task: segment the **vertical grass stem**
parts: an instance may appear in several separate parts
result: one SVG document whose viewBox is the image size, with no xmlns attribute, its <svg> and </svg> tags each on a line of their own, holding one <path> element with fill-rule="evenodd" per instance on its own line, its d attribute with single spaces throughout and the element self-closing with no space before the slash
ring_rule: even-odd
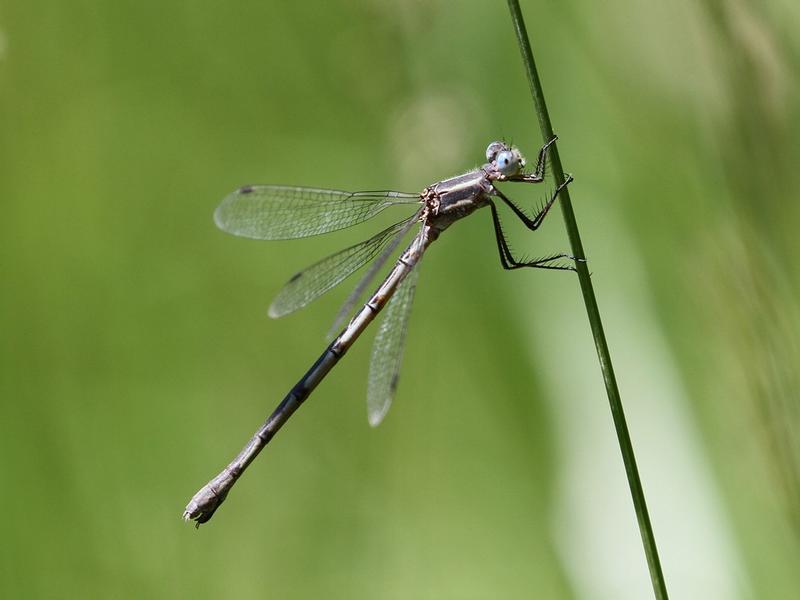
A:
<svg viewBox="0 0 800 600">
<path fill-rule="evenodd" d="M 576 264 L 581 289 L 597 352 L 630 489 L 655 595 L 658 600 L 668 600 L 668 595 L 644 494 L 616 380 L 587 263 L 582 261 Z M 544 142 L 552 138 L 553 131 L 523 18 L 518 0 L 507 0 L 530 86 Z M 577 258 L 585 259 L 578 228 L 567 187 L 558 195 L 573 255 Z M 557 186 L 562 185 L 565 179 L 557 147 L 553 145 L 550 151 L 553 172 Z"/>
</svg>

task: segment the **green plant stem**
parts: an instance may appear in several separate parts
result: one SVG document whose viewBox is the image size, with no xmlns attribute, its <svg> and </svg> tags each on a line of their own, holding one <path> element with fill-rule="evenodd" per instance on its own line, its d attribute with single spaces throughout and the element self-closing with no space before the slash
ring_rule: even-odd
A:
<svg viewBox="0 0 800 600">
<path fill-rule="evenodd" d="M 578 276 L 596 348 L 633 501 L 655 595 L 658 600 L 667 600 L 668 596 L 643 490 L 616 380 L 587 263 L 582 260 L 576 262 Z M 507 0 L 530 86 L 544 142 L 553 137 L 553 131 L 535 64 L 529 40 L 518 0 Z M 585 259 L 584 253 L 567 186 L 558 195 L 573 255 L 577 258 Z M 558 187 L 565 179 L 558 151 L 555 143 L 550 150 L 553 173 Z"/>
</svg>

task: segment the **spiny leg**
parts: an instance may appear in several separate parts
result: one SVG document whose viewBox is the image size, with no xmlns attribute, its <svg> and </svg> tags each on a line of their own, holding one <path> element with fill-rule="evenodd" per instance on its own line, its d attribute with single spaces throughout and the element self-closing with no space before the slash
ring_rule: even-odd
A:
<svg viewBox="0 0 800 600">
<path fill-rule="evenodd" d="M 543 145 L 539 151 L 538 155 L 536 168 L 534 172 L 525 176 L 521 181 L 533 183 L 538 183 L 543 181 L 545 176 L 546 162 L 547 154 L 549 147 L 558 140 L 558 136 L 554 134 L 552 138 Z"/>
<path fill-rule="evenodd" d="M 500 260 L 502 267 L 507 270 L 512 270 L 524 267 L 541 268 L 555 270 L 576 270 L 575 266 L 568 266 L 556 264 L 549 264 L 554 261 L 562 259 L 577 260 L 573 257 L 564 253 L 554 255 L 530 261 L 519 261 L 514 258 L 509 247 L 502 229 L 499 217 L 495 204 L 490 201 L 489 204 L 491 210 Z"/>
<path fill-rule="evenodd" d="M 524 211 L 520 208 L 506 196 L 495 186 L 494 191 L 503 202 L 508 205 L 523 223 L 530 229 L 535 231 L 539 227 L 552 206 L 561 190 L 574 180 L 571 175 L 567 175 L 566 179 L 563 184 L 557 187 L 544 206 L 542 206 L 533 219 L 527 216 Z"/>
</svg>

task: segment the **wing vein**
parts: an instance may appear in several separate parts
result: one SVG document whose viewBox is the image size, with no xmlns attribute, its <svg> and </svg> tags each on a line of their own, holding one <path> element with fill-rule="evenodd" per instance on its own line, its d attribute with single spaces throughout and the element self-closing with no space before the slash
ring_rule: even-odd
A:
<svg viewBox="0 0 800 600">
<path fill-rule="evenodd" d="M 291 239 L 322 234 L 352 226 L 375 216 L 390 206 L 411 204 L 420 202 L 419 195 L 390 191 L 371 191 L 357 192 L 271 185 L 244 186 L 227 196 L 216 209 L 214 216 L 215 222 L 220 229 L 238 236 L 267 240 Z"/>
<path fill-rule="evenodd" d="M 285 286 L 279 292 L 269 309 L 269 315 L 275 319 L 302 308 L 341 282 L 380 253 L 382 249 L 394 239 L 403 235 L 409 226 L 418 219 L 418 212 L 410 217 L 392 225 L 367 240 L 344 249 L 325 258 L 292 276 Z"/>
<path fill-rule="evenodd" d="M 418 264 L 412 270 L 398 287 L 388 304 L 374 341 L 370 363 L 367 398 L 368 420 L 371 426 L 375 427 L 381 423 L 390 408 L 397 386 L 410 313 L 418 275 Z"/>
</svg>

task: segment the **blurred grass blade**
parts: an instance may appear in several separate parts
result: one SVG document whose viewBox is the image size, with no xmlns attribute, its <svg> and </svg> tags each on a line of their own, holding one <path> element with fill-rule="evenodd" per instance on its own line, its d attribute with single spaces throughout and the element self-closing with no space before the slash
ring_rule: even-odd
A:
<svg viewBox="0 0 800 600">
<path fill-rule="evenodd" d="M 576 265 L 580 284 L 602 372 L 640 530 L 655 596 L 659 600 L 666 600 L 668 596 L 650 520 L 614 372 L 587 264 L 585 261 L 577 261 Z M 553 132 L 522 14 L 517 0 L 507 0 L 535 105 L 543 140 L 552 139 Z M 585 259 L 578 229 L 567 186 L 561 193 L 559 199 L 573 255 L 577 258 Z M 550 153 L 556 185 L 561 185 L 565 179 L 557 147 L 555 144 Z"/>
</svg>

